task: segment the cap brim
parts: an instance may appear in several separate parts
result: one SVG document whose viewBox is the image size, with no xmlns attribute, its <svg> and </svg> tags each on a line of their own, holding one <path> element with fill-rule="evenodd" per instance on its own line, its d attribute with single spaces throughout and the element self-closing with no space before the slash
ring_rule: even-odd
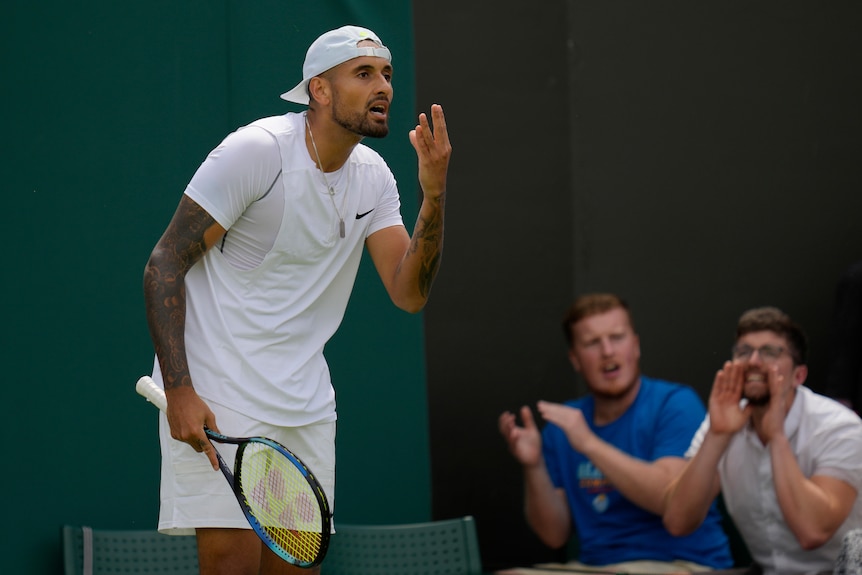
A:
<svg viewBox="0 0 862 575">
<path fill-rule="evenodd" d="M 309 99 L 307 91 L 307 87 L 308 81 L 303 81 L 289 91 L 280 95 L 281 99 L 301 104 L 309 104 Z"/>
</svg>

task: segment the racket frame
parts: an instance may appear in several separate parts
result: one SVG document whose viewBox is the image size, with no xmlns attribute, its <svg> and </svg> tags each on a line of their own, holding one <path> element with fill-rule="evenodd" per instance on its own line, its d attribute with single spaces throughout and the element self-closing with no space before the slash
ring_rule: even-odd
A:
<svg viewBox="0 0 862 575">
<path fill-rule="evenodd" d="M 250 526 L 266 546 L 284 561 L 302 568 L 311 568 L 320 564 L 327 553 L 331 532 L 331 513 L 325 492 L 311 471 L 302 460 L 282 444 L 272 439 L 258 436 L 252 437 L 233 437 L 224 435 L 204 427 L 205 432 L 208 438 L 219 443 L 236 445 L 237 449 L 232 470 L 218 450 L 214 447 L 220 470 L 228 482 Z M 276 543 L 266 531 L 254 514 L 238 480 L 241 470 L 242 457 L 246 447 L 252 443 L 260 443 L 273 449 L 289 460 L 305 479 L 314 495 L 321 513 L 322 523 L 320 530 L 321 542 L 316 556 L 311 562 L 299 560 Z M 137 382 L 136 391 L 166 414 L 167 412 L 167 400 L 164 391 L 148 376 L 143 376 Z"/>
</svg>

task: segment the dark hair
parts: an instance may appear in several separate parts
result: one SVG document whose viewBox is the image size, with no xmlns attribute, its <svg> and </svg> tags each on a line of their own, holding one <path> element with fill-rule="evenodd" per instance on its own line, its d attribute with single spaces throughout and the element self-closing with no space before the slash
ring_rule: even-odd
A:
<svg viewBox="0 0 862 575">
<path fill-rule="evenodd" d="M 790 353 L 795 365 L 805 365 L 807 360 L 808 345 L 806 336 L 802 328 L 785 313 L 776 307 L 760 307 L 743 312 L 738 321 L 736 333 L 737 340 L 745 334 L 761 331 L 771 331 L 785 338 L 788 343 Z"/>
<path fill-rule="evenodd" d="M 617 309 L 623 309 L 626 313 L 633 331 L 634 331 L 634 322 L 627 302 L 617 295 L 609 293 L 592 293 L 579 296 L 563 316 L 562 329 L 569 347 L 573 346 L 573 326 L 580 321 L 591 316 L 601 314 Z"/>
</svg>

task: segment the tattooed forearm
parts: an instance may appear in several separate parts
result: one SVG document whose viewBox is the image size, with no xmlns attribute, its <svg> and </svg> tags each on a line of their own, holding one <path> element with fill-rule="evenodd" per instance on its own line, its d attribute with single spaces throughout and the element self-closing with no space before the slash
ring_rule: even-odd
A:
<svg viewBox="0 0 862 575">
<path fill-rule="evenodd" d="M 411 251 L 418 254 L 420 261 L 418 273 L 418 288 L 423 298 L 427 298 L 430 293 L 431 286 L 438 271 L 442 255 L 442 249 L 443 229 L 442 222 L 439 218 L 427 219 L 420 218 L 420 220 L 411 242 Z"/>
<path fill-rule="evenodd" d="M 144 293 L 148 326 L 161 369 L 166 389 L 192 385 L 187 362 L 184 334 L 186 307 L 185 276 L 189 269 L 202 258 L 206 250 L 205 233 L 215 222 L 209 214 L 194 202 L 184 196 L 170 224 L 154 249 L 145 268 L 144 277 Z"/>
<path fill-rule="evenodd" d="M 439 268 L 442 256 L 443 232 L 444 197 L 440 197 L 436 203 L 436 207 L 431 216 L 424 216 L 420 213 L 409 248 L 407 257 L 419 257 L 417 273 L 417 287 L 422 298 L 427 299 L 430 293 L 431 287 Z"/>
</svg>

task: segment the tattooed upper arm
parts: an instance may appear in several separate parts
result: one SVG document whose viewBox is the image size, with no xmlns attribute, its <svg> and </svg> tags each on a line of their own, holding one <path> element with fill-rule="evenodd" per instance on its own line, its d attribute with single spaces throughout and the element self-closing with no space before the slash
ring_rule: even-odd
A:
<svg viewBox="0 0 862 575">
<path fill-rule="evenodd" d="M 209 213 L 193 200 L 184 194 L 173 217 L 166 230 L 156 247 L 158 249 L 165 250 L 169 259 L 175 259 L 184 272 L 191 268 L 204 254 L 211 247 L 224 235 L 225 231 L 214 219 Z"/>
<path fill-rule="evenodd" d="M 185 351 L 184 335 L 186 302 L 184 278 L 189 269 L 202 258 L 206 251 L 225 234 L 225 230 L 209 214 L 188 196 L 183 195 L 178 207 L 169 225 L 153 250 L 147 263 L 144 275 L 144 286 L 147 320 L 156 353 L 159 359 L 166 388 L 182 385 L 191 385 Z"/>
</svg>

